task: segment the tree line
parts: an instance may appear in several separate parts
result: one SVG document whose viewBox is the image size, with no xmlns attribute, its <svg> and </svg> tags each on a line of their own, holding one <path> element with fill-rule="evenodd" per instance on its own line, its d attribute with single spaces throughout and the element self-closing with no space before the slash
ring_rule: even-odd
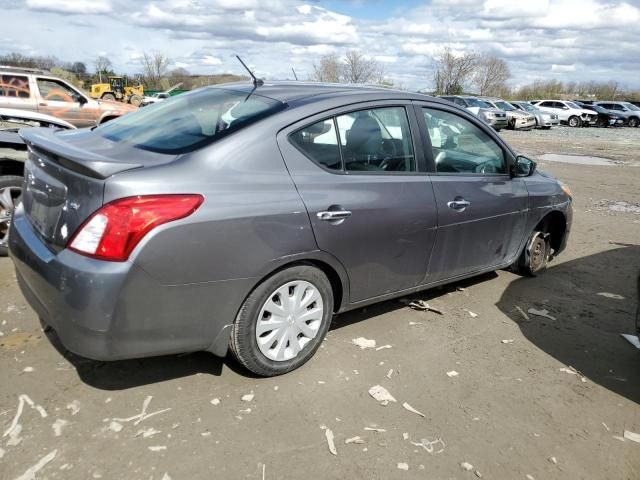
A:
<svg viewBox="0 0 640 480">
<path fill-rule="evenodd" d="M 640 101 L 640 90 L 626 90 L 615 80 L 606 82 L 582 81 L 536 80 L 527 85 L 514 88 L 508 84 L 512 76 L 508 64 L 505 60 L 490 54 L 475 52 L 456 52 L 450 47 L 444 47 L 433 54 L 427 61 L 430 66 L 431 87 L 423 90 L 436 95 L 472 94 L 525 100 L 563 97 L 595 98 L 603 100 L 627 99 Z M 338 83 L 371 84 L 404 89 L 403 85 L 394 84 L 389 78 L 382 63 L 358 50 L 347 50 L 343 55 L 329 54 L 321 56 L 312 66 L 312 71 L 306 78 L 312 81 Z M 224 73 L 216 75 L 194 75 L 182 67 L 172 68 L 174 62 L 167 56 L 158 52 L 144 52 L 140 58 L 141 71 L 130 77 L 130 83 L 141 82 L 146 89 L 165 90 L 179 83 L 184 90 L 212 84 L 243 80 L 249 77 Z M 98 56 L 90 64 L 80 61 L 69 62 L 61 61 L 53 56 L 29 56 L 18 53 L 0 54 L 0 64 L 49 70 L 53 74 L 80 87 L 88 88 L 92 83 L 106 82 L 109 76 L 115 75 L 113 64 L 107 56 Z"/>
</svg>

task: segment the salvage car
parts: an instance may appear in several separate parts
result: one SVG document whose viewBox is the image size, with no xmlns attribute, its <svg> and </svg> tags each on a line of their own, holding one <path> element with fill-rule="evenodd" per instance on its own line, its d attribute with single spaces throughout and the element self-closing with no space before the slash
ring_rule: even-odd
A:
<svg viewBox="0 0 640 480">
<path fill-rule="evenodd" d="M 70 123 L 79 128 L 99 125 L 129 112 L 137 110 L 137 107 L 119 102 L 93 99 L 89 94 L 44 70 L 5 66 L 0 66 L 0 108 L 27 110 L 55 117 Z"/>
<path fill-rule="evenodd" d="M 520 110 L 503 100 L 498 98 L 493 98 L 481 97 L 482 100 L 492 106 L 503 111 L 507 114 L 508 128 L 513 130 L 518 129 L 530 129 L 536 127 L 536 120 L 534 115 Z"/>
<path fill-rule="evenodd" d="M 579 102 L 575 102 L 583 108 L 587 110 L 593 111 L 597 113 L 597 119 L 596 126 L 600 127 L 617 126 L 623 126 L 626 122 L 626 118 L 618 114 L 614 113 L 610 110 L 605 109 L 597 104 L 583 104 Z"/>
<path fill-rule="evenodd" d="M 558 117 L 561 123 L 565 123 L 572 127 L 577 127 L 595 125 L 597 121 L 597 115 L 594 111 L 586 110 L 573 102 L 560 100 L 539 100 L 531 103 L 544 112 L 555 113 Z"/>
<path fill-rule="evenodd" d="M 523 111 L 534 115 L 536 123 L 536 128 L 545 129 L 549 129 L 560 124 L 557 114 L 548 112 L 544 112 L 528 102 L 524 101 L 513 101 L 509 103 L 516 108 Z"/>
<path fill-rule="evenodd" d="M 229 349 L 240 363 L 259 376 L 279 375 L 303 365 L 318 349 L 335 314 L 506 267 L 528 275 L 537 275 L 565 248 L 572 221 L 572 199 L 568 187 L 537 169 L 534 161 L 515 152 L 494 130 L 473 114 L 442 99 L 391 89 L 296 82 L 231 84 L 206 87 L 157 103 L 93 129 L 66 132 L 34 128 L 20 131 L 29 148 L 24 195 L 12 218 L 9 244 L 19 286 L 32 307 L 68 350 L 93 359 L 110 360 L 202 350 L 224 357 Z"/>
<path fill-rule="evenodd" d="M 446 95 L 438 97 L 452 102 L 457 105 L 473 113 L 495 129 L 498 133 L 502 129 L 508 127 L 506 113 L 499 109 L 492 106 L 476 97 L 459 95 L 455 96 L 448 96 Z"/>
<path fill-rule="evenodd" d="M 22 110 L 0 108 L 0 256 L 6 256 L 8 249 L 8 234 L 12 212 L 20 199 L 22 190 L 24 163 L 27 157 L 27 148 L 24 142 L 18 134 L 19 129 L 26 127 L 41 127 L 61 129 L 75 129 L 74 126 L 63 120 L 39 113 Z"/>
<path fill-rule="evenodd" d="M 624 118 L 627 125 L 631 127 L 638 127 L 640 124 L 640 107 L 628 102 L 601 101 L 594 104 L 607 110 Z"/>
</svg>

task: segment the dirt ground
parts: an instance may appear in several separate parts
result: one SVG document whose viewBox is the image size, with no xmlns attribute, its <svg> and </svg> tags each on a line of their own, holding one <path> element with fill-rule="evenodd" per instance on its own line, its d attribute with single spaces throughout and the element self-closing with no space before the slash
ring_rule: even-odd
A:
<svg viewBox="0 0 640 480">
<path fill-rule="evenodd" d="M 569 184 L 575 196 L 574 225 L 567 251 L 553 262 L 545 275 L 531 280 L 503 271 L 418 295 L 445 314 L 413 311 L 395 300 L 337 317 L 319 353 L 304 368 L 273 380 L 253 378 L 231 361 L 201 353 L 113 363 L 91 362 L 60 350 L 41 332 L 37 318 L 19 293 L 10 260 L 0 260 L 0 436 L 0 478 L 189 480 L 196 479 L 375 479 L 410 478 L 447 479 L 640 479 L 640 444 L 624 437 L 624 430 L 640 433 L 640 352 L 619 335 L 632 332 L 636 300 L 635 277 L 640 269 L 640 129 L 615 131 L 581 130 L 560 129 L 556 132 L 507 132 L 503 135 L 518 149 L 534 158 L 544 153 L 579 153 L 611 158 L 620 162 L 610 167 L 541 162 L 539 166 Z M 376 385 L 383 385 L 398 401 L 382 407 L 367 392 Z M 360 336 L 392 348 L 362 350 L 350 342 Z M 336 456 L 331 454 L 326 441 L 329 429 L 335 437 Z M 543 308 L 555 319 L 520 313 Z M 405 401 L 425 417 L 402 408 Z M 20 402 L 24 408 L 12 430 Z M 359 436 L 363 443 L 344 441 Z"/>
</svg>

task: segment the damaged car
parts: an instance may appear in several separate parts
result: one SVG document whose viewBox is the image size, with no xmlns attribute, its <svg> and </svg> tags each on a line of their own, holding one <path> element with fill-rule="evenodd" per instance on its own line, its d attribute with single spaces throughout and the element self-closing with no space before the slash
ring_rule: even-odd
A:
<svg viewBox="0 0 640 480">
<path fill-rule="evenodd" d="M 535 115 L 522 111 L 505 101 L 498 98 L 492 98 L 482 97 L 481 100 L 495 108 L 499 109 L 505 112 L 507 116 L 508 128 L 513 130 L 520 129 L 526 130 L 536 127 Z"/>
<path fill-rule="evenodd" d="M 510 104 L 522 111 L 531 114 L 535 117 L 536 124 L 536 128 L 545 129 L 549 129 L 553 126 L 557 126 L 560 123 L 557 115 L 553 113 L 544 112 L 528 102 L 524 101 L 511 101 Z"/>
<path fill-rule="evenodd" d="M 537 169 L 535 161 L 517 153 L 489 125 L 468 111 L 445 100 L 409 92 L 374 87 L 296 82 L 246 82 L 201 88 L 169 99 L 92 129 L 69 131 L 30 127 L 19 132 L 29 150 L 23 199 L 14 212 L 8 241 L 18 284 L 29 304 L 68 350 L 92 359 L 113 360 L 203 350 L 223 357 L 230 351 L 242 366 L 262 377 L 282 374 L 304 365 L 320 347 L 335 314 L 503 268 L 536 276 L 565 248 L 573 220 L 570 188 Z"/>
<path fill-rule="evenodd" d="M 598 116 L 596 112 L 585 109 L 571 101 L 555 100 L 539 100 L 532 103 L 538 108 L 543 111 L 556 114 L 561 122 L 566 124 L 571 127 L 583 127 L 596 125 Z"/>
</svg>

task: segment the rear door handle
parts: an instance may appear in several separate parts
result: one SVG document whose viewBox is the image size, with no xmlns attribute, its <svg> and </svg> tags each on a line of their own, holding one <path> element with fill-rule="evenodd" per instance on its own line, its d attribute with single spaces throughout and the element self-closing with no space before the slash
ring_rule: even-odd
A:
<svg viewBox="0 0 640 480">
<path fill-rule="evenodd" d="M 322 211 L 317 213 L 317 218 L 323 221 L 331 221 L 342 220 L 351 216 L 353 212 L 346 210 L 341 210 L 337 211 Z"/>
<path fill-rule="evenodd" d="M 463 199 L 455 199 L 457 200 L 447 202 L 447 206 L 450 208 L 460 212 L 464 211 L 465 209 L 471 205 L 471 203 L 470 202 Z"/>
</svg>

